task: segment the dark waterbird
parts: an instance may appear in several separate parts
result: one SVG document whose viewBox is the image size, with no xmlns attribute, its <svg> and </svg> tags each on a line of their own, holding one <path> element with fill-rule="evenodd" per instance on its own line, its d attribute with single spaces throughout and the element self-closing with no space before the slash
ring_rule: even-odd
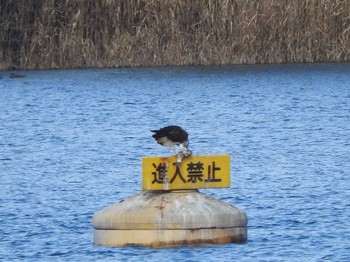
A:
<svg viewBox="0 0 350 262">
<path fill-rule="evenodd" d="M 18 78 L 22 78 L 26 77 L 26 75 L 15 73 L 11 72 L 13 73 L 10 73 L 9 77 L 12 79 Z"/>
<path fill-rule="evenodd" d="M 155 133 L 151 136 L 157 141 L 157 143 L 163 146 L 167 147 L 171 149 L 177 154 L 175 148 L 175 146 L 179 146 L 181 150 L 185 147 L 187 150 L 189 145 L 188 134 L 184 129 L 178 126 L 172 125 L 173 126 L 168 126 L 160 129 L 158 130 L 150 130 Z"/>
</svg>

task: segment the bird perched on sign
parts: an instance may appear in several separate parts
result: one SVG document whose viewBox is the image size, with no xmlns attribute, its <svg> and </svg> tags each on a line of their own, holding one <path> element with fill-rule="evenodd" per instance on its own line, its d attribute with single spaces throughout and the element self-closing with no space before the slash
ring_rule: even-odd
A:
<svg viewBox="0 0 350 262">
<path fill-rule="evenodd" d="M 169 148 L 173 149 L 176 154 L 175 147 L 176 145 L 180 147 L 181 148 L 185 147 L 188 148 L 189 142 L 188 138 L 188 134 L 185 130 L 178 126 L 172 125 L 174 126 L 169 126 L 162 128 L 158 130 L 150 130 L 156 134 L 151 135 L 157 142 L 159 144 Z"/>
<path fill-rule="evenodd" d="M 192 153 L 192 151 L 188 149 L 189 143 L 188 134 L 185 130 L 178 126 L 172 125 L 173 126 L 168 126 L 160 129 L 158 130 L 150 130 L 155 133 L 151 136 L 157 141 L 157 143 L 163 146 L 168 147 L 174 151 L 175 155 L 179 156 L 178 157 L 178 162 L 181 162 L 183 157 L 189 157 Z M 182 150 L 177 153 L 175 149 L 175 146 L 180 146 L 178 147 Z M 181 149 L 186 148 L 186 151 Z"/>
</svg>

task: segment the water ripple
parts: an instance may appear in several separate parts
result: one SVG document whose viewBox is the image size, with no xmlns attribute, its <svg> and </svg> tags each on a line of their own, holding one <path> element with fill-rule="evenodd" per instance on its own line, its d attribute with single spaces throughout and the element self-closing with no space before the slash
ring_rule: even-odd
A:
<svg viewBox="0 0 350 262">
<path fill-rule="evenodd" d="M 0 159 L 1 179 L 0 202 L 0 257 L 5 261 L 82 261 L 138 261 L 147 257 L 147 261 L 167 260 L 172 261 L 319 261 L 347 261 L 349 254 L 350 183 L 349 179 L 350 111 L 349 64 L 318 64 L 312 65 L 289 65 L 216 67 L 146 68 L 28 71 L 26 79 L 1 79 L 0 114 Z M 209 189 L 202 191 L 245 210 L 249 220 L 247 245 L 209 245 L 156 250 L 140 247 L 110 248 L 93 246 L 91 219 L 94 212 L 141 191 L 141 156 L 166 155 L 168 151 L 154 143 L 149 130 L 170 124 L 180 124 L 190 133 L 191 147 L 195 154 L 231 154 L 231 189 Z"/>
</svg>

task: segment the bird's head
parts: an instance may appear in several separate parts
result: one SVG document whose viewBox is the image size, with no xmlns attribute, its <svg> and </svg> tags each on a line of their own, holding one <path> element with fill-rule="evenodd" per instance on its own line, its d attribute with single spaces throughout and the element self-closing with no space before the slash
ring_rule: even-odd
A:
<svg viewBox="0 0 350 262">
<path fill-rule="evenodd" d="M 187 140 L 186 139 L 183 143 L 183 145 L 187 150 L 189 146 L 189 141 Z"/>
</svg>

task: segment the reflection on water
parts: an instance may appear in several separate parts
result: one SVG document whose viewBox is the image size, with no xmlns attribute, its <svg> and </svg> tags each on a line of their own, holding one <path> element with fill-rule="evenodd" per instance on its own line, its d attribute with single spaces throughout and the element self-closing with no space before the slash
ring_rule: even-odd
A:
<svg viewBox="0 0 350 262">
<path fill-rule="evenodd" d="M 0 255 L 5 261 L 20 260 L 46 261 L 50 259 L 68 261 L 128 260 L 137 261 L 147 256 L 147 260 L 196 261 L 203 259 L 208 261 L 251 260 L 281 261 L 320 260 L 345 261 L 349 254 L 350 181 L 347 173 L 350 168 L 349 148 L 350 144 L 350 64 L 318 64 L 314 65 L 292 65 L 205 67 L 103 69 L 43 71 L 27 71 L 22 79 L 9 79 L 9 72 L 1 72 L 0 87 L 0 161 L 1 179 L 0 202 Z M 171 124 L 181 125 L 189 132 L 192 154 L 231 154 L 231 189 L 214 189 L 202 191 L 232 204 L 246 211 L 249 219 L 248 243 L 244 245 L 226 245 L 157 250 L 139 247 L 117 248 L 93 247 L 91 219 L 93 213 L 113 203 L 141 191 L 141 157 L 153 155 L 170 155 L 169 151 L 154 142 L 150 130 Z"/>
</svg>

